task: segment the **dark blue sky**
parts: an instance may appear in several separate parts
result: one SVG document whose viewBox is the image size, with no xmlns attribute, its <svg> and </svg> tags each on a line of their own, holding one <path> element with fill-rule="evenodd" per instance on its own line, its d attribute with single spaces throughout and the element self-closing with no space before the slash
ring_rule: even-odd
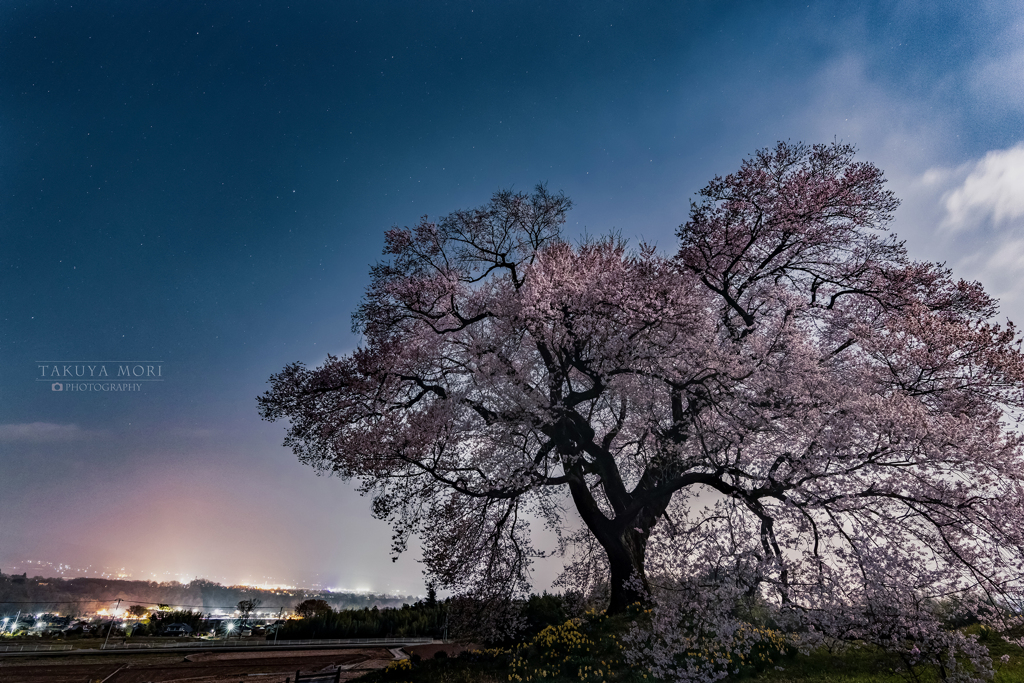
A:
<svg viewBox="0 0 1024 683">
<path fill-rule="evenodd" d="M 283 428 L 259 422 L 254 403 L 269 375 L 295 359 L 313 364 L 356 345 L 349 323 L 388 227 L 482 203 L 499 187 L 528 190 L 539 181 L 574 198 L 571 233 L 618 231 L 670 250 L 692 194 L 714 175 L 735 169 L 743 156 L 780 139 L 851 142 L 886 171 L 904 203 L 895 226 L 917 256 L 945 261 L 1003 297 L 1007 314 L 1022 306 L 1017 274 L 1024 259 L 1024 26 L 1018 3 L 494 2 L 198 3 L 96 2 L 4 2 L 0 11 L 0 570 L 28 559 L 134 568 L 136 576 L 207 576 L 223 580 L 325 581 L 332 585 L 413 591 L 422 589 L 414 552 L 393 566 L 388 560 L 388 531 L 344 482 L 319 480 L 280 445 Z M 36 380 L 39 360 L 162 360 L 165 380 L 129 394 L 63 394 Z"/>
</svg>

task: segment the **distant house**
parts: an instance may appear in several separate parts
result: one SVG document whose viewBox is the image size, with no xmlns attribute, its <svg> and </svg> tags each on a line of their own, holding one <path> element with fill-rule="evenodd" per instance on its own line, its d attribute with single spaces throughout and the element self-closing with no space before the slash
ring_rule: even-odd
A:
<svg viewBox="0 0 1024 683">
<path fill-rule="evenodd" d="M 169 636 L 181 636 L 190 635 L 193 633 L 193 629 L 189 625 L 180 623 L 169 624 L 163 631 L 163 634 Z"/>
</svg>

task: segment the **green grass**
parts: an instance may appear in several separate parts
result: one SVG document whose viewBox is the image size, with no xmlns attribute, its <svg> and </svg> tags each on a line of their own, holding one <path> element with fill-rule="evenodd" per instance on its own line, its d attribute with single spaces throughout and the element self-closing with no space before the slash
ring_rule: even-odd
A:
<svg viewBox="0 0 1024 683">
<path fill-rule="evenodd" d="M 371 673 L 358 680 L 367 683 L 561 683 L 585 681 L 589 683 L 659 683 L 649 673 L 624 663 L 616 634 L 625 630 L 632 617 L 609 618 L 593 617 L 579 627 L 569 623 L 546 629 L 528 643 L 510 648 L 498 648 L 465 654 L 459 657 L 397 663 L 388 669 Z M 929 667 L 916 667 L 912 670 L 897 656 L 866 645 L 835 653 L 823 648 L 807 656 L 791 652 L 774 655 L 771 665 L 745 666 L 740 673 L 725 680 L 749 683 L 934 683 L 939 680 L 937 672 Z M 1006 643 L 996 635 L 975 626 L 966 631 L 979 635 L 990 649 L 996 668 L 995 683 L 1024 683 L 1024 649 Z M 1011 658 L 1005 665 L 999 658 L 1005 654 Z"/>
<path fill-rule="evenodd" d="M 907 670 L 906 664 L 897 656 L 869 646 L 861 646 L 838 654 L 830 653 L 823 648 L 807 656 L 799 655 L 788 659 L 783 663 L 784 671 L 769 670 L 752 679 L 761 683 L 905 683 L 911 682 L 930 683 L 940 680 L 937 671 L 928 667 L 917 667 L 912 671 Z M 994 683 L 1024 683 L 1024 650 L 1015 645 L 1009 645 L 997 637 L 991 637 L 984 642 L 989 648 L 996 672 Z M 1009 655 L 1010 661 L 1004 665 L 999 659 L 1004 654 Z M 978 633 L 978 627 L 973 627 L 967 631 Z"/>
</svg>

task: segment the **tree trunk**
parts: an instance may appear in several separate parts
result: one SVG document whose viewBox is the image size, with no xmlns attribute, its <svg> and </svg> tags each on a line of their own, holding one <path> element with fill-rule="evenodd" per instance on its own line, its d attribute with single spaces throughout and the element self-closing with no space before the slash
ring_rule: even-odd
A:
<svg viewBox="0 0 1024 683">
<path fill-rule="evenodd" d="M 646 547 L 650 533 L 659 515 L 663 513 L 669 499 L 667 495 L 644 508 L 624 530 L 622 521 L 607 518 L 600 510 L 582 478 L 569 480 L 569 487 L 578 511 L 588 528 L 606 552 L 609 562 L 611 595 L 607 614 L 623 613 L 630 605 L 639 602 L 645 605 L 650 602 L 650 591 L 644 568 Z"/>
<path fill-rule="evenodd" d="M 600 539 L 609 559 L 611 594 L 607 614 L 621 614 L 631 605 L 635 603 L 647 604 L 650 599 L 649 586 L 644 569 L 644 562 L 647 539 L 647 535 L 629 529 L 621 537 L 612 539 L 606 543 Z"/>
</svg>

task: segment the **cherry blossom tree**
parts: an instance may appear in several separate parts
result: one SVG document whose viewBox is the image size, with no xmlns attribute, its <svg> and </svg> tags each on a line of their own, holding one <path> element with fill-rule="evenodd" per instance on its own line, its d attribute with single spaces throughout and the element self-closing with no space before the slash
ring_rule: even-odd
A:
<svg viewBox="0 0 1024 683">
<path fill-rule="evenodd" d="M 312 369 L 296 362 L 271 378 L 271 389 L 258 399 L 263 418 L 290 420 L 285 444 L 320 471 L 358 480 L 376 515 L 393 523 L 396 553 L 418 534 L 428 574 L 447 589 L 515 592 L 527 589 L 530 562 L 543 554 L 530 541 L 529 520 L 540 520 L 582 549 L 571 567 L 601 572 L 610 580 L 610 612 L 620 612 L 636 601 L 660 600 L 661 634 L 636 651 L 686 679 L 720 674 L 727 658 L 690 675 L 673 659 L 699 630 L 738 643 L 737 600 L 757 596 L 819 630 L 885 638 L 919 627 L 922 646 L 939 638 L 916 614 L 931 597 L 954 594 L 986 596 L 989 606 L 1018 588 L 1024 560 L 1021 436 L 1012 427 L 1024 400 L 1024 359 L 1014 325 L 993 322 L 998 308 L 978 283 L 956 280 L 943 265 L 914 261 L 887 228 L 898 203 L 875 166 L 854 160 L 854 149 L 842 144 L 808 146 L 783 143 L 744 161 L 738 172 L 707 184 L 678 233 L 679 252 L 668 256 L 646 246 L 631 251 L 615 236 L 571 245 L 560 234 L 571 201 L 540 186 L 533 194 L 498 192 L 487 205 L 386 233 L 385 251 L 353 321 L 364 340 L 356 351 Z"/>
<path fill-rule="evenodd" d="M 693 490 L 676 495 L 668 509 L 679 515 L 680 524 L 661 526 L 654 554 L 670 599 L 661 601 L 657 640 L 647 641 L 649 660 L 662 663 L 660 675 L 699 679 L 730 658 L 725 641 L 736 642 L 744 623 L 726 618 L 741 596 L 767 595 L 800 623 L 824 634 L 900 647 L 909 639 L 916 642 L 914 659 L 931 662 L 947 673 L 957 668 L 956 652 L 969 656 L 978 675 L 990 670 L 984 649 L 941 627 L 934 609 L 936 600 L 961 595 L 980 618 L 999 620 L 1012 600 L 1019 600 L 1024 556 L 1021 437 L 1017 431 L 1024 375 L 1020 342 L 1013 324 L 995 325 L 996 303 L 978 284 L 955 280 L 944 266 L 908 260 L 904 245 L 882 231 L 897 203 L 872 165 L 853 162 L 853 149 L 840 145 L 807 147 L 782 144 L 745 162 L 738 173 L 709 183 L 681 231 L 677 263 L 711 292 L 718 346 L 708 345 L 707 373 L 684 394 L 693 418 L 677 443 L 684 467 L 716 472 L 712 487 L 722 495 L 713 504 L 693 505 Z M 682 672 L 669 654 L 694 645 L 696 632 L 716 640 L 720 661 Z"/>
</svg>

